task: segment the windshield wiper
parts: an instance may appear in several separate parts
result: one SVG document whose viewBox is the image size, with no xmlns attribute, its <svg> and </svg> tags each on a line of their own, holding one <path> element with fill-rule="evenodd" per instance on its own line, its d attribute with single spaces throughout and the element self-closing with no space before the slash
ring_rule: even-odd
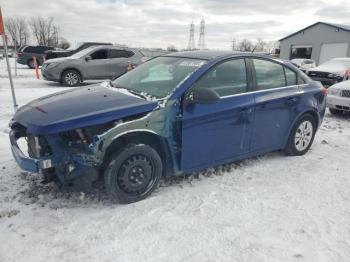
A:
<svg viewBox="0 0 350 262">
<path fill-rule="evenodd" d="M 114 87 L 120 89 L 126 90 L 128 92 L 132 94 L 140 97 L 146 100 L 148 100 L 148 97 L 145 95 L 133 90 L 129 89 L 125 87 L 119 86 L 115 86 L 112 82 L 111 80 L 109 83 L 112 87 Z"/>
</svg>

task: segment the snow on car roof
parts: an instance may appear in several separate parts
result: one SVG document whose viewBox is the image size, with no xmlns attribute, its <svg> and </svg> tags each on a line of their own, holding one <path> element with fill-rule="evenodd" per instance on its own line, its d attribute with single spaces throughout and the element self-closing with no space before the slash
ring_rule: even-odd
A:
<svg viewBox="0 0 350 262">
<path fill-rule="evenodd" d="M 235 55 L 260 56 L 267 56 L 269 55 L 265 53 L 261 53 L 241 52 L 229 51 L 209 50 L 199 50 L 195 51 L 186 51 L 171 53 L 164 56 L 167 56 L 180 57 L 198 59 L 211 60 L 211 59 L 223 57 L 231 55 Z"/>
</svg>

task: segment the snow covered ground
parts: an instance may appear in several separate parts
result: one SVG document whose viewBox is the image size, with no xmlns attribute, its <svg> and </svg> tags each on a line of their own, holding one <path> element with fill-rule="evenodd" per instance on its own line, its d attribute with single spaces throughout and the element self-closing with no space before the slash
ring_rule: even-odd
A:
<svg viewBox="0 0 350 262">
<path fill-rule="evenodd" d="M 111 261 L 115 262 L 158 261 L 310 261 L 350 261 L 350 117 L 335 117 L 327 114 L 322 126 L 309 153 L 301 157 L 287 157 L 283 153 L 277 152 L 221 167 L 217 170 L 186 178 L 175 179 L 162 185 L 149 199 L 130 205 L 117 205 L 110 202 L 103 193 L 87 195 L 77 192 L 62 191 L 51 184 L 43 185 L 39 176 L 21 172 L 12 157 L 8 140 L 8 123 L 13 113 L 9 86 L 4 60 L 0 61 L 0 254 L 0 261 L 27 261 Z M 34 71 L 19 65 L 19 77 L 14 79 L 20 106 L 37 97 L 64 89 L 56 84 L 34 79 Z"/>
</svg>

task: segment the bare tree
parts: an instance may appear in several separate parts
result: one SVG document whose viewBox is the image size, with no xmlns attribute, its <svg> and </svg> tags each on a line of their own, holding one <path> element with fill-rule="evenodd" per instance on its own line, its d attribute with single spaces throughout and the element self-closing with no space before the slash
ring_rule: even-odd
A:
<svg viewBox="0 0 350 262">
<path fill-rule="evenodd" d="M 29 29 L 27 23 L 27 21 L 25 17 L 16 16 L 14 17 L 10 17 L 6 19 L 5 20 L 5 27 L 7 32 L 10 37 L 12 44 L 16 46 L 17 48 L 21 46 L 26 45 L 29 39 L 30 35 Z"/>
<path fill-rule="evenodd" d="M 58 44 L 58 35 L 59 29 L 58 25 L 54 24 L 54 20 L 53 17 L 33 17 L 30 21 L 30 25 L 34 38 L 36 41 L 38 45 L 46 45 L 57 46 Z"/>
<path fill-rule="evenodd" d="M 58 48 L 67 49 L 69 48 L 71 44 L 70 44 L 66 38 L 62 37 L 58 37 L 58 42 L 57 46 Z"/>
<path fill-rule="evenodd" d="M 239 42 L 238 47 L 239 51 L 246 52 L 251 52 L 253 49 L 253 45 L 252 41 L 245 39 L 243 39 L 243 40 Z"/>
<path fill-rule="evenodd" d="M 172 52 L 177 52 L 178 50 L 175 46 L 171 44 L 171 46 L 170 44 L 167 48 L 167 51 Z"/>
<path fill-rule="evenodd" d="M 263 39 L 259 38 L 258 38 L 255 45 L 254 50 L 254 51 L 261 52 L 267 51 L 266 44 L 266 43 Z"/>
</svg>

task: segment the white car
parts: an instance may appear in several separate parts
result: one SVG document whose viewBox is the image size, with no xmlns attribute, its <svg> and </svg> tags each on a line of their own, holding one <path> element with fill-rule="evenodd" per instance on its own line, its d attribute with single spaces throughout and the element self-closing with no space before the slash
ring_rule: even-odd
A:
<svg viewBox="0 0 350 262">
<path fill-rule="evenodd" d="M 328 95 L 326 100 L 327 106 L 332 114 L 341 114 L 346 111 L 350 112 L 350 80 L 348 80 L 335 84 L 328 88 Z"/>
<path fill-rule="evenodd" d="M 296 58 L 297 59 L 292 59 L 290 62 L 300 69 L 300 70 L 305 72 L 307 70 L 316 67 L 316 62 L 313 60 L 312 59 Z"/>
</svg>

